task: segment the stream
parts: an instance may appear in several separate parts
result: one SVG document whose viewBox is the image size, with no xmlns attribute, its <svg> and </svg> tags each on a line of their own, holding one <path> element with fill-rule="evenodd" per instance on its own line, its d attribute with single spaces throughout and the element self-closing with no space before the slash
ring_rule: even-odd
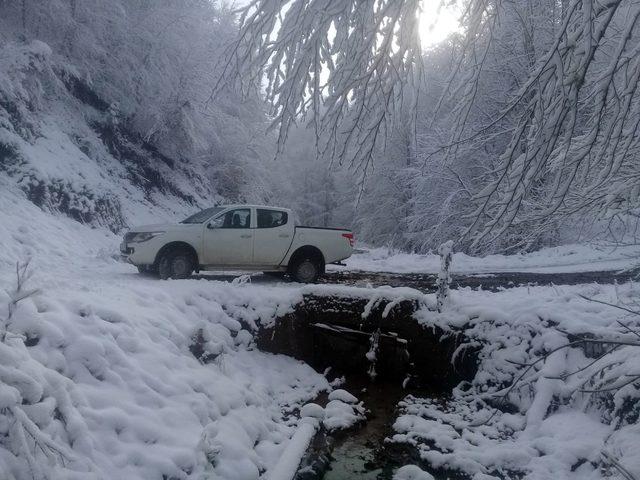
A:
<svg viewBox="0 0 640 480">
<path fill-rule="evenodd" d="M 365 375 L 347 376 L 347 381 L 342 387 L 362 400 L 367 410 L 367 421 L 346 432 L 338 432 L 335 437 L 328 469 L 320 479 L 325 480 L 390 480 L 395 470 L 401 466 L 419 462 L 410 446 L 385 443 L 384 439 L 393 435 L 392 427 L 397 415 L 396 408 L 399 401 L 409 394 L 421 395 L 430 394 L 422 390 L 418 391 L 402 388 L 399 382 L 373 382 Z M 435 472 L 431 472 L 437 480 L 445 480 L 448 476 L 438 476 Z"/>
<path fill-rule="evenodd" d="M 415 448 L 409 444 L 395 444 L 384 441 L 394 433 L 392 428 L 397 416 L 397 404 L 408 395 L 437 398 L 448 395 L 453 387 L 463 380 L 472 380 L 477 370 L 477 349 L 466 348 L 464 356 L 454 354 L 466 341 L 463 332 L 445 331 L 436 325 L 425 329 L 413 316 L 419 304 L 412 299 L 376 297 L 373 303 L 369 297 L 305 294 L 292 310 L 277 319 L 257 334 L 256 345 L 263 351 L 288 355 L 308 363 L 319 372 L 332 371 L 332 378 L 345 376 L 345 382 L 340 386 L 362 401 L 367 411 L 367 421 L 346 430 L 329 433 L 322 429 L 315 437 L 300 464 L 295 480 L 340 480 L 363 479 L 390 480 L 399 467 L 413 463 L 424 470 L 428 469 L 420 459 Z M 428 471 L 438 480 L 452 478 L 449 472 Z M 328 398 L 326 392 L 313 401 L 325 407 Z M 374 367 L 377 375 L 373 381 L 367 373 Z"/>
</svg>

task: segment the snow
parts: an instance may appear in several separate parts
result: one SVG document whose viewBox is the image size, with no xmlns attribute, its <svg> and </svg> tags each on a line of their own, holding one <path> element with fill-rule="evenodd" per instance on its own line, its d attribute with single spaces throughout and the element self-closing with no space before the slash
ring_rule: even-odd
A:
<svg viewBox="0 0 640 480">
<path fill-rule="evenodd" d="M 336 389 L 329 393 L 328 399 L 331 401 L 334 400 L 338 400 L 342 402 L 351 404 L 355 404 L 358 400 L 355 396 L 343 389 Z"/>
<path fill-rule="evenodd" d="M 482 347 L 480 369 L 472 381 L 455 389 L 445 402 L 409 396 L 401 402 L 391 441 L 412 444 L 422 460 L 437 468 L 458 470 L 485 480 L 506 469 L 523 472 L 531 479 L 555 478 L 598 479 L 607 454 L 633 473 L 640 472 L 637 453 L 640 431 L 627 406 L 639 397 L 636 385 L 625 386 L 604 403 L 574 392 L 595 370 L 589 368 L 564 380 L 553 379 L 589 363 L 581 348 L 562 350 L 540 365 L 508 399 L 515 409 L 497 414 L 485 425 L 477 424 L 494 413 L 489 403 L 520 370 L 514 362 L 524 362 L 567 342 L 567 334 L 627 335 L 617 321 L 637 327 L 637 317 L 585 298 L 630 305 L 639 298 L 636 283 L 620 285 L 587 285 L 515 288 L 496 293 L 470 289 L 453 290 L 444 312 L 435 312 L 436 298 L 408 288 L 360 288 L 335 285 L 260 284 L 241 281 L 230 283 L 206 279 L 163 282 L 137 275 L 133 267 L 116 260 L 118 237 L 105 230 L 84 225 L 36 208 L 15 185 L 0 177 L 0 244 L 0 305 L 6 305 L 15 287 L 15 262 L 31 258 L 32 278 L 26 287 L 41 292 L 20 302 L 7 328 L 11 334 L 0 345 L 0 439 L 0 478 L 30 478 L 27 470 L 50 472 L 51 478 L 196 478 L 204 474 L 225 480 L 269 478 L 273 472 L 287 476 L 294 468 L 315 421 L 330 431 L 352 427 L 365 420 L 365 409 L 358 399 L 300 361 L 255 350 L 252 336 L 258 325 L 269 326 L 308 294 L 334 294 L 368 299 L 365 314 L 381 299 L 414 299 L 421 306 L 414 318 L 423 324 L 453 330 L 464 326 L 472 343 Z M 610 359 L 609 376 L 640 371 L 640 361 L 632 346 L 618 349 Z M 396 478 L 429 478 L 408 465 L 396 473 Z M 194 357 L 189 347 L 200 338 L 207 364 Z M 326 408 L 311 403 L 319 393 L 332 390 Z M 23 446 L 33 438 L 43 445 L 43 450 Z"/>
<path fill-rule="evenodd" d="M 483 257 L 474 257 L 458 252 L 453 254 L 451 273 L 458 274 L 474 274 L 508 272 L 550 273 L 624 270 L 640 265 L 640 245 L 621 246 L 591 245 L 581 245 L 575 244 L 543 249 L 532 253 L 512 255 L 490 255 Z M 332 265 L 327 267 L 332 270 L 363 271 L 401 273 L 423 273 L 438 274 L 441 270 L 441 257 L 434 253 L 423 255 L 395 252 L 385 248 L 375 248 L 359 247 L 352 257 L 344 261 L 345 267 Z"/>
<path fill-rule="evenodd" d="M 381 318 L 403 299 L 413 299 L 420 308 L 414 318 L 427 328 L 436 325 L 451 333 L 463 328 L 469 339 L 453 356 L 465 356 L 468 347 L 479 347 L 480 368 L 474 379 L 459 385 L 449 397 L 436 399 L 407 396 L 400 404 L 391 441 L 412 445 L 419 459 L 435 468 L 463 472 L 477 480 L 503 477 L 593 479 L 618 475 L 616 464 L 640 477 L 639 388 L 634 376 L 640 369 L 637 340 L 627 329 L 640 329 L 638 316 L 606 305 L 617 302 L 637 311 L 640 294 L 636 283 L 517 288 L 497 293 L 468 289 L 454 290 L 446 303 L 408 288 L 358 288 L 333 285 L 251 284 L 251 275 L 240 275 L 230 283 L 206 279 L 161 282 L 141 276 L 117 258 L 118 237 L 108 231 L 134 224 L 180 219 L 199 206 L 233 198 L 290 200 L 302 211 L 308 198 L 316 202 L 318 178 L 333 193 L 354 187 L 354 179 L 308 163 L 290 187 L 280 181 L 290 165 L 265 167 L 264 158 L 270 157 L 262 107 L 226 91 L 210 110 L 199 97 L 209 97 L 209 73 L 219 51 L 210 47 L 229 37 L 204 10 L 122 8 L 124 3 L 97 2 L 90 23 L 78 23 L 69 9 L 40 10 L 20 29 L 12 2 L 5 2 L 3 42 L 0 46 L 0 328 L 0 479 L 163 479 L 290 480 L 317 427 L 332 431 L 350 428 L 365 420 L 364 404 L 340 386 L 344 377 L 331 382 L 303 362 L 255 350 L 254 332 L 290 312 L 305 294 L 338 295 L 367 300 L 364 318 L 383 300 L 390 300 Z M 474 257 L 454 252 L 451 273 L 537 272 L 545 273 L 627 269 L 638 265 L 640 246 L 612 247 L 594 244 L 554 247 L 522 255 Z M 406 188 L 395 198 L 387 193 L 407 180 L 386 168 L 397 160 L 392 149 L 357 217 L 361 228 L 373 225 L 368 238 L 396 232 L 407 216 L 389 215 L 398 199 L 406 207 Z M 414 255 L 379 249 L 362 249 L 337 269 L 438 274 L 447 283 L 438 254 Z M 430 183 L 437 175 L 412 185 L 421 215 L 438 220 L 427 203 L 441 207 L 425 189 L 449 192 L 448 182 Z M 611 347 L 610 343 L 566 346 L 573 334 L 628 342 L 599 359 L 597 351 Z M 152 155 L 138 140 L 111 145 L 109 137 L 137 132 L 171 159 Z M 393 474 L 396 480 L 428 480 L 434 478 L 418 465 L 405 465 Z M 65 82 L 74 79 L 92 95 L 94 86 L 111 108 L 83 99 Z M 23 289 L 16 288 L 16 263 L 29 260 L 32 277 Z M 534 364 L 512 391 L 508 388 L 527 364 L 554 350 L 544 361 Z M 374 378 L 378 347 L 376 333 L 367 356 Z M 326 408 L 311 402 L 324 391 L 330 391 Z M 32 38 L 35 27 L 43 41 L 17 41 L 18 35 Z M 343 217 L 351 219 L 349 202 L 339 201 Z M 296 166 L 309 151 L 289 153 Z M 316 204 L 308 209 L 326 213 L 334 207 Z M 75 222 L 60 212 L 85 219 L 91 226 Z M 428 234 L 429 223 L 408 229 Z M 114 44 L 132 46 L 112 56 Z M 597 394 L 587 390 L 620 386 Z M 502 397 L 509 408 L 495 410 Z M 442 245 L 441 256 L 450 251 L 451 243 Z M 291 192 L 273 194 L 275 185 Z"/>
<path fill-rule="evenodd" d="M 325 408 L 325 417 L 323 421 L 324 427 L 329 431 L 349 428 L 365 420 L 365 410 L 362 404 L 352 405 L 336 399 L 328 402 Z"/>
<path fill-rule="evenodd" d="M 88 478 L 183 478 L 208 473 L 222 479 L 254 479 L 275 466 L 299 426 L 293 412 L 330 386 L 324 377 L 303 363 L 290 358 L 258 352 L 252 346 L 252 330 L 261 320 L 268 322 L 302 297 L 298 289 L 258 287 L 203 280 L 160 282 L 134 274 L 135 269 L 114 259 L 118 238 L 105 231 L 92 229 L 60 216 L 46 214 L 25 200 L 22 193 L 8 187 L 2 190 L 0 241 L 5 247 L 0 258 L 0 288 L 10 291 L 14 286 L 14 261 L 31 257 L 33 276 L 29 286 L 42 292 L 21 302 L 7 328 L 13 335 L 0 345 L 1 369 L 0 404 L 30 418 L 48 439 L 69 449 L 69 461 L 56 460 L 55 475 Z M 0 478 L 27 478 L 27 465 L 13 434 L 11 443 L 0 446 Z M 188 349 L 200 331 L 211 362 L 203 365 Z M 37 338 L 37 344 L 26 347 L 21 338 Z M 41 452 L 33 450 L 36 463 L 45 465 Z M 7 423 L 0 419 L 0 431 L 6 434 Z M 9 297 L 0 292 L 0 305 Z"/>
<path fill-rule="evenodd" d="M 571 335 L 637 342 L 637 337 L 621 325 L 639 331 L 640 317 L 596 301 L 626 305 L 637 310 L 638 286 L 632 282 L 616 286 L 588 285 L 517 288 L 496 293 L 489 293 L 468 288 L 452 291 L 451 304 L 441 314 L 424 308 L 415 317 L 426 326 L 434 325 L 454 329 L 464 326 L 469 345 L 480 347 L 478 372 L 473 380 L 459 385 L 448 399 L 432 399 L 407 396 L 400 404 L 400 414 L 394 423 L 393 442 L 408 443 L 416 448 L 422 460 L 435 468 L 460 471 L 474 478 L 503 478 L 504 472 L 521 472 L 525 478 L 533 480 L 553 478 L 582 479 L 602 478 L 601 469 L 611 469 L 610 462 L 603 460 L 602 452 L 615 451 L 613 458 L 636 476 L 640 473 L 635 455 L 623 443 L 638 444 L 637 409 L 640 393 L 637 383 L 603 394 L 580 393 L 580 389 L 600 389 L 621 384 L 619 379 L 640 370 L 640 359 L 637 346 L 622 346 L 596 362 L 580 344 L 565 349 Z M 558 348 L 526 373 L 523 366 Z M 495 410 L 504 394 L 509 409 Z M 522 373 L 526 374 L 510 392 L 508 386 Z M 456 354 L 465 355 L 463 349 Z"/>
<path fill-rule="evenodd" d="M 319 405 L 315 403 L 308 403 L 301 408 L 300 413 L 300 417 L 309 417 L 319 419 L 323 419 L 325 414 L 324 408 Z"/>
<path fill-rule="evenodd" d="M 405 465 L 397 470 L 394 474 L 393 480 L 434 480 L 433 476 L 414 465 Z"/>
<path fill-rule="evenodd" d="M 316 432 L 318 425 L 309 418 L 303 420 L 289 442 L 287 449 L 282 454 L 278 462 L 268 475 L 269 480 L 293 480 L 301 460 L 312 439 Z"/>
</svg>

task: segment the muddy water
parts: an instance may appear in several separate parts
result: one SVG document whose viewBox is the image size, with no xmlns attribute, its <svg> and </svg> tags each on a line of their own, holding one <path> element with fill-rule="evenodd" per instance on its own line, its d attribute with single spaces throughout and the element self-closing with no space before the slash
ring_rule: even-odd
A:
<svg viewBox="0 0 640 480">
<path fill-rule="evenodd" d="M 390 446 L 383 441 L 393 434 L 392 426 L 397 415 L 396 406 L 409 393 L 419 393 L 406 390 L 399 384 L 389 382 L 379 383 L 371 382 L 367 376 L 348 378 L 344 388 L 358 397 L 369 411 L 367 422 L 356 429 L 342 434 L 335 441 L 331 456 L 332 460 L 322 480 L 382 480 L 391 479 L 395 470 L 399 467 L 408 463 L 413 463 L 411 457 L 413 453 L 406 447 Z"/>
</svg>

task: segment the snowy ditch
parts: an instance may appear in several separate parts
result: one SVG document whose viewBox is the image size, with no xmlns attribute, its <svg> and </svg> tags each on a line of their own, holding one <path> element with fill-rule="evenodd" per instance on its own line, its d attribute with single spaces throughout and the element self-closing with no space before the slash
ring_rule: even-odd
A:
<svg viewBox="0 0 640 480">
<path fill-rule="evenodd" d="M 465 348 L 469 343 L 462 333 L 433 326 L 428 328 L 418 323 L 414 315 L 418 309 L 426 307 L 416 299 L 379 295 L 368 298 L 310 293 L 305 295 L 292 311 L 275 319 L 259 331 L 256 341 L 262 351 L 289 355 L 303 361 L 328 377 L 337 390 L 321 395 L 300 414 L 318 417 L 322 423 L 303 458 L 295 478 L 299 480 L 362 478 L 391 478 L 394 471 L 403 465 L 419 461 L 414 448 L 408 444 L 390 444 L 384 440 L 393 434 L 393 424 L 398 411 L 398 404 L 409 394 L 422 398 L 427 397 L 436 399 L 450 394 L 452 388 L 461 382 L 473 379 L 477 370 L 477 347 Z"/>
<path fill-rule="evenodd" d="M 607 302 L 632 303 L 638 294 L 636 285 L 610 286 L 591 285 L 556 287 L 527 287 L 494 294 L 467 289 L 454 292 L 450 303 L 441 314 L 436 311 L 434 297 L 406 289 L 357 289 L 341 287 L 308 287 L 289 310 L 263 323 L 254 337 L 259 349 L 298 358 L 326 376 L 334 389 L 345 389 L 359 398 L 348 404 L 351 420 L 343 430 L 327 428 L 326 421 L 337 401 L 323 393 L 313 402 L 327 408 L 315 417 L 326 422 L 312 441 L 295 478 L 300 480 L 360 478 L 365 479 L 532 479 L 565 478 L 569 479 L 640 478 L 640 459 L 636 456 L 640 438 L 639 342 L 640 316 L 609 306 Z"/>
</svg>

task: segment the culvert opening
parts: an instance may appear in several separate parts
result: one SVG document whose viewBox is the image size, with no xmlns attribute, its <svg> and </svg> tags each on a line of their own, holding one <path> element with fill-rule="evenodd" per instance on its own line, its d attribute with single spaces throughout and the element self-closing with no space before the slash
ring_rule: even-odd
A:
<svg viewBox="0 0 640 480">
<path fill-rule="evenodd" d="M 303 301 L 295 307 L 293 312 L 276 319 L 272 327 L 261 331 L 257 338 L 257 345 L 263 351 L 285 354 L 306 362 L 320 372 L 330 368 L 333 377 L 346 377 L 343 387 L 363 401 L 368 413 L 366 422 L 352 429 L 332 434 L 321 431 L 307 453 L 296 476 L 296 480 L 390 479 L 395 468 L 407 463 L 420 463 L 416 453 L 410 446 L 385 443 L 385 438 L 391 436 L 398 403 L 408 394 L 423 397 L 444 397 L 463 380 L 471 380 L 477 371 L 477 350 L 465 347 L 467 341 L 461 332 L 445 331 L 441 328 L 421 325 L 413 316 L 420 305 L 410 300 L 377 299 L 374 303 L 369 299 L 333 296 L 305 295 Z"/>
</svg>

